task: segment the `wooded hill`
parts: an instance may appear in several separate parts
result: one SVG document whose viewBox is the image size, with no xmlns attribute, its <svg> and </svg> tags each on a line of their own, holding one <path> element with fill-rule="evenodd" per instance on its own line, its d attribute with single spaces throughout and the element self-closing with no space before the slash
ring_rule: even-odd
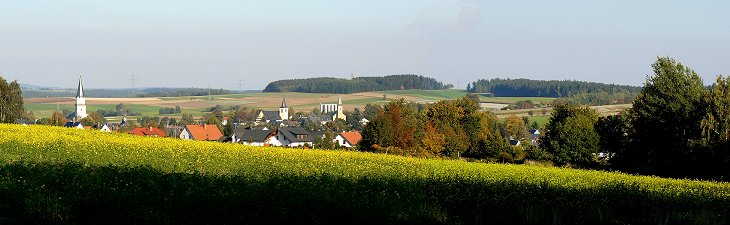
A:
<svg viewBox="0 0 730 225">
<path fill-rule="evenodd" d="M 438 90 L 450 88 L 454 86 L 450 84 L 445 84 L 432 78 L 416 75 L 394 75 L 375 77 L 360 77 L 349 79 L 325 77 L 318 78 L 292 79 L 280 80 L 269 83 L 262 92 L 294 92 L 317 93 L 327 93 L 344 94 L 374 91 L 418 89 L 429 90 Z"/>
<path fill-rule="evenodd" d="M 504 79 L 496 78 L 488 80 L 482 79 L 468 84 L 467 91 L 473 93 L 489 93 L 499 97 L 569 97 L 577 94 L 588 93 L 605 93 L 612 95 L 619 93 L 635 94 L 641 91 L 641 87 L 625 85 L 608 84 L 592 82 L 565 80 L 546 80 L 514 79 Z"/>
</svg>

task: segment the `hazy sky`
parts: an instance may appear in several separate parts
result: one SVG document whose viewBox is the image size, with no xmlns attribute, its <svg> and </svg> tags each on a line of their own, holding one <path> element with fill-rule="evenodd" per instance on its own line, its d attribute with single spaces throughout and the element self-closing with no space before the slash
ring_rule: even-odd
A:
<svg viewBox="0 0 730 225">
<path fill-rule="evenodd" d="M 206 87 L 238 89 L 238 79 L 243 79 L 245 89 L 262 89 L 268 82 L 279 79 L 327 76 L 341 77 L 398 74 L 422 74 L 461 87 L 480 78 L 568 79 L 640 85 L 651 72 L 650 64 L 659 56 L 670 56 L 693 68 L 710 84 L 718 74 L 730 75 L 730 1 L 722 0 L 673 1 L 669 0 L 611 0 L 535 1 L 400 0 L 276 1 L 180 0 L 72 1 L 0 0 L 0 72 L 6 79 L 17 79 L 22 83 L 61 87 L 74 87 L 79 73 L 84 73 L 86 88 L 131 87 L 129 77 L 133 72 L 139 77 L 136 86 Z"/>
</svg>

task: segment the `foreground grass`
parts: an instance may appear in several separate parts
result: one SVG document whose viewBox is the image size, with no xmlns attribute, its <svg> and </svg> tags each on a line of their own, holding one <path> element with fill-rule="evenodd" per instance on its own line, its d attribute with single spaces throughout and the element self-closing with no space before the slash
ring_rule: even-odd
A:
<svg viewBox="0 0 730 225">
<path fill-rule="evenodd" d="M 313 223 L 326 224 L 546 224 L 728 224 L 730 201 L 730 184 L 636 176 L 617 173 L 510 165 L 473 163 L 459 161 L 418 159 L 366 153 L 252 147 L 230 144 L 185 141 L 161 138 L 147 138 L 54 127 L 7 125 L 0 124 L 0 219 L 22 223 L 69 224 L 249 224 Z"/>
</svg>

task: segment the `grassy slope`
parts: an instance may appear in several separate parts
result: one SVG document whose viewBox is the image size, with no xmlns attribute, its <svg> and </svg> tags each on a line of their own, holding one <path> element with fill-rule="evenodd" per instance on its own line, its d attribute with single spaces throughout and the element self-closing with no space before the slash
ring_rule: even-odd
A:
<svg viewBox="0 0 730 225">
<path fill-rule="evenodd" d="M 654 223 L 666 220 L 672 223 L 722 224 L 728 222 L 730 199 L 730 184 L 633 176 L 617 173 L 510 165 L 471 163 L 459 161 L 418 159 L 367 153 L 248 147 L 241 145 L 185 141 L 161 138 L 143 138 L 120 134 L 106 134 L 95 131 L 38 126 L 0 125 L 0 216 L 22 221 L 56 223 L 174 223 L 179 224 L 220 223 L 419 223 L 555 223 L 560 224 L 583 223 Z"/>
</svg>

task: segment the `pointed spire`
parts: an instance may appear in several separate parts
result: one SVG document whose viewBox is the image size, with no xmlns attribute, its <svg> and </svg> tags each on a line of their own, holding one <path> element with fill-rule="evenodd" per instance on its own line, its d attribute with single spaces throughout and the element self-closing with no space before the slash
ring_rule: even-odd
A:
<svg viewBox="0 0 730 225">
<path fill-rule="evenodd" d="M 286 108 L 287 106 L 286 105 L 285 98 L 283 98 L 282 103 L 280 108 Z"/>
<path fill-rule="evenodd" d="M 84 97 L 83 90 L 82 77 L 81 73 L 79 77 L 79 82 L 77 92 L 77 96 L 76 96 L 77 98 L 82 97 Z"/>
<path fill-rule="evenodd" d="M 338 105 L 342 105 L 342 98 L 340 97 L 339 96 Z"/>
</svg>

